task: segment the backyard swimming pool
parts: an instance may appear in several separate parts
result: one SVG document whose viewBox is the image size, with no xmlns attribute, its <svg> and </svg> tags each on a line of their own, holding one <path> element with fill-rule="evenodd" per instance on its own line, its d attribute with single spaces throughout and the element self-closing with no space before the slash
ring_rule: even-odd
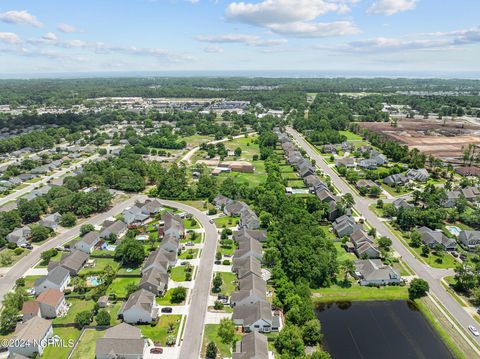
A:
<svg viewBox="0 0 480 359">
<path fill-rule="evenodd" d="M 446 226 L 446 229 L 453 235 L 458 237 L 460 235 L 461 229 L 459 227 L 455 226 Z"/>
<path fill-rule="evenodd" d="M 100 280 L 97 276 L 90 276 L 92 277 L 87 277 L 87 285 L 91 287 L 95 287 L 101 284 L 102 284 L 101 278 Z"/>
</svg>

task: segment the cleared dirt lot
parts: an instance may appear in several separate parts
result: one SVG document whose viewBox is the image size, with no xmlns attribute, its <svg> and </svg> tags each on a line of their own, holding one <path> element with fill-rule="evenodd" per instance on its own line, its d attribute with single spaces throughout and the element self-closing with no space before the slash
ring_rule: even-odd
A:
<svg viewBox="0 0 480 359">
<path fill-rule="evenodd" d="M 384 134 L 387 138 L 405 144 L 410 148 L 416 148 L 420 151 L 428 155 L 432 154 L 441 159 L 453 161 L 462 157 L 463 148 L 471 144 L 480 145 L 480 127 L 472 124 L 461 121 L 449 121 L 421 120 L 399 120 L 396 128 L 388 123 L 379 123 L 367 122 L 359 123 L 360 127 Z"/>
</svg>

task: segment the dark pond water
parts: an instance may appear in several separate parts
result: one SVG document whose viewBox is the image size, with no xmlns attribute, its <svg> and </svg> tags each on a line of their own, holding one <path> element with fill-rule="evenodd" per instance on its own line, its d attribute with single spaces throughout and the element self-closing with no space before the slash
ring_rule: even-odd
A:
<svg viewBox="0 0 480 359">
<path fill-rule="evenodd" d="M 333 359 L 412 359 L 416 358 L 429 359 L 453 359 L 454 357 L 422 313 L 406 301 L 387 301 L 383 302 L 355 302 L 323 304 L 316 309 L 317 316 L 321 322 L 325 349 L 331 353 Z"/>
</svg>

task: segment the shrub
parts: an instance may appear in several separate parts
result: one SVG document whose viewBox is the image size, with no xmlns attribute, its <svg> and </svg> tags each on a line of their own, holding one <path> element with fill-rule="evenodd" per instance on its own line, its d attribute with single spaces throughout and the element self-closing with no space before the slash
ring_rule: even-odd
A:
<svg viewBox="0 0 480 359">
<path fill-rule="evenodd" d="M 18 256 L 19 255 L 21 255 L 24 251 L 24 249 L 20 248 L 15 248 L 14 250 L 14 254 Z"/>
<path fill-rule="evenodd" d="M 230 260 L 223 260 L 222 264 L 225 265 L 230 265 L 231 264 Z"/>
<path fill-rule="evenodd" d="M 177 287 L 173 289 L 171 298 L 171 302 L 174 303 L 179 303 L 183 302 L 186 298 L 187 291 L 186 288 L 182 287 Z"/>
</svg>

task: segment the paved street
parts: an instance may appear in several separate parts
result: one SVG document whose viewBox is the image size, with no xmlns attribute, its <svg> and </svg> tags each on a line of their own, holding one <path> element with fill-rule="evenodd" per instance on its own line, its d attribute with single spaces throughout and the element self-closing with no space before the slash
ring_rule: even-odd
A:
<svg viewBox="0 0 480 359">
<path fill-rule="evenodd" d="M 355 201 L 355 209 L 369 222 L 372 227 L 376 228 L 378 235 L 387 237 L 391 239 L 393 244 L 393 248 L 397 251 L 408 266 L 420 277 L 424 279 L 429 283 L 430 291 L 455 319 L 464 330 L 470 334 L 468 338 L 480 345 L 480 337 L 475 337 L 468 332 L 467 326 L 471 325 L 478 326 L 478 324 L 467 312 L 446 290 L 442 285 L 440 281 L 441 274 L 452 273 L 434 269 L 420 262 L 404 245 L 376 215 L 369 207 L 370 201 L 356 194 L 347 184 L 332 168 L 327 165 L 322 156 L 315 151 L 300 134 L 291 128 L 287 128 L 287 132 L 294 138 L 298 145 L 302 147 L 312 159 L 316 161 L 316 165 L 326 174 L 330 176 L 334 185 L 343 193 L 351 193 Z"/>
<path fill-rule="evenodd" d="M 216 226 L 210 223 L 209 217 L 204 213 L 192 207 L 177 202 L 171 201 L 161 200 L 161 204 L 178 208 L 195 216 L 200 222 L 205 230 L 205 242 L 200 261 L 193 291 L 185 329 L 179 358 L 184 359 L 198 359 L 200 355 L 205 318 L 213 271 L 213 267 L 218 235 Z"/>
<path fill-rule="evenodd" d="M 116 205 L 106 212 L 97 215 L 88 219 L 81 224 L 74 227 L 56 236 L 39 246 L 34 247 L 31 253 L 28 254 L 15 264 L 4 276 L 0 278 L 0 303 L 6 293 L 12 289 L 16 280 L 21 277 L 40 260 L 40 256 L 43 251 L 59 246 L 80 235 L 80 226 L 86 224 L 101 225 L 104 220 L 121 212 L 126 208 L 130 207 L 136 202 L 134 201 L 147 197 L 142 195 L 137 195 Z"/>
</svg>

